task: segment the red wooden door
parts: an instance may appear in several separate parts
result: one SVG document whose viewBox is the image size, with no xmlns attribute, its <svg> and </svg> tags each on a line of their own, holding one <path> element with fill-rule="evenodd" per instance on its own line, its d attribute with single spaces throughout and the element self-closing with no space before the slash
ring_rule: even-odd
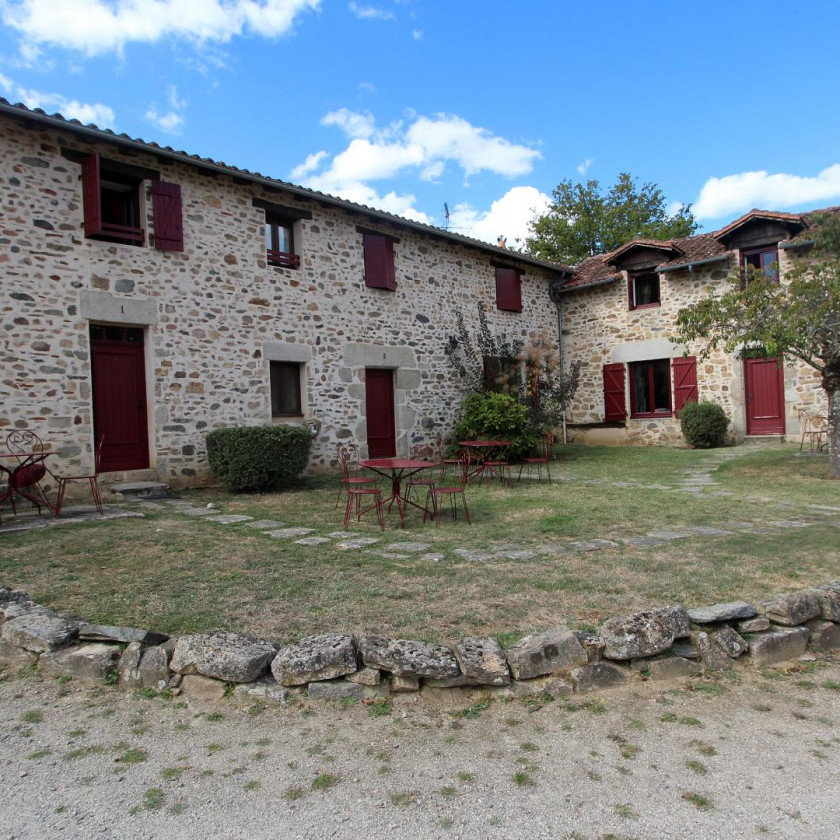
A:
<svg viewBox="0 0 840 840">
<path fill-rule="evenodd" d="M 745 359 L 745 380 L 747 435 L 785 434 L 783 370 L 777 359 Z"/>
<path fill-rule="evenodd" d="M 396 445 L 393 371 L 381 369 L 366 369 L 365 387 L 366 393 L 366 411 L 368 458 L 386 457 L 396 456 Z"/>
<path fill-rule="evenodd" d="M 149 461 L 143 329 L 91 325 L 91 359 L 94 426 L 96 441 L 104 434 L 105 439 L 102 451 L 101 468 L 102 472 L 141 469 L 149 468 Z"/>
</svg>

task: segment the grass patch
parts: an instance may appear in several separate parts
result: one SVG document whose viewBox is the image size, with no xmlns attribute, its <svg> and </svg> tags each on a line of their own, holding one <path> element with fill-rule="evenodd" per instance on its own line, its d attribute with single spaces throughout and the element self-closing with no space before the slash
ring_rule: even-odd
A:
<svg viewBox="0 0 840 840">
<path fill-rule="evenodd" d="M 714 805 L 711 799 L 701 794 L 694 792 L 686 792 L 682 794 L 682 798 L 686 801 L 694 805 L 700 810 L 706 811 L 714 809 Z"/>
<path fill-rule="evenodd" d="M 529 787 L 534 787 L 536 783 L 532 775 L 525 771 L 516 771 L 513 775 L 513 783 L 522 788 Z"/>
<path fill-rule="evenodd" d="M 329 789 L 333 787 L 339 783 L 340 779 L 338 775 L 325 772 L 317 775 L 313 781 L 311 786 L 313 791 L 321 791 Z"/>
<path fill-rule="evenodd" d="M 145 750 L 137 748 L 131 748 L 126 751 L 115 760 L 118 762 L 124 764 L 136 764 L 147 760 L 148 754 Z"/>
<path fill-rule="evenodd" d="M 147 789 L 144 795 L 142 804 L 144 809 L 149 810 L 158 810 L 163 806 L 165 798 L 164 792 L 161 788 L 155 787 Z"/>
<path fill-rule="evenodd" d="M 34 724 L 42 722 L 43 718 L 43 713 L 39 710 L 28 710 L 20 717 L 24 722 L 30 724 Z"/>
<path fill-rule="evenodd" d="M 289 643 L 332 626 L 351 626 L 359 632 L 440 642 L 466 636 L 495 636 L 505 648 L 517 641 L 524 627 L 548 627 L 571 618 L 580 625 L 597 626 L 604 617 L 645 609 L 657 603 L 713 603 L 735 597 L 752 601 L 835 577 L 840 554 L 835 530 L 822 524 L 765 535 L 736 533 L 714 539 L 714 551 L 708 551 L 708 537 L 690 537 L 679 542 L 681 563 L 673 563 L 674 545 L 606 549 L 597 553 L 553 553 L 545 547 L 575 539 L 640 535 L 653 530 L 744 521 L 762 524 L 807 513 L 807 504 L 840 505 L 840 483 L 823 481 L 820 459 L 799 458 L 794 444 L 744 454 L 714 472 L 717 488 L 735 494 L 725 497 L 651 489 L 650 485 L 677 487 L 685 471 L 707 461 L 707 452 L 657 447 L 558 447 L 553 471 L 564 476 L 563 482 L 524 482 L 507 491 L 492 485 L 470 487 L 471 528 L 445 521 L 437 530 L 412 509 L 400 539 L 423 541 L 443 557 L 440 563 L 339 551 L 334 542 L 315 548 L 288 543 L 278 555 L 276 542 L 253 528 L 217 528 L 169 508 L 148 512 L 146 518 L 87 524 L 84 528 L 40 529 L 4 535 L 0 579 L 11 576 L 44 603 L 61 612 L 78 613 L 97 623 L 153 627 L 174 635 L 220 627 Z M 335 511 L 336 476 L 306 478 L 298 487 L 281 493 L 228 495 L 215 490 L 185 492 L 182 497 L 200 506 L 212 498 L 223 511 L 315 527 L 319 536 L 340 529 L 340 512 Z M 507 544 L 534 551 L 534 556 L 511 561 L 498 546 Z M 488 559 L 470 563 L 454 553 L 458 548 L 488 551 Z M 373 519 L 353 524 L 354 533 L 380 535 Z M 382 613 L 383 602 L 399 602 L 403 608 Z M 389 537 L 398 538 L 393 514 L 388 521 Z"/>
</svg>

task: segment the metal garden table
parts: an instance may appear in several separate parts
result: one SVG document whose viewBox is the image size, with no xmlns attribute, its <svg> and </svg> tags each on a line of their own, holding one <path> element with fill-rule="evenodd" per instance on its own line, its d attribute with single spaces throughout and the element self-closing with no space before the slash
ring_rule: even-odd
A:
<svg viewBox="0 0 840 840">
<path fill-rule="evenodd" d="M 403 497 L 401 485 L 404 480 L 426 469 L 432 469 L 437 466 L 434 462 L 428 461 L 397 458 L 379 458 L 359 461 L 359 465 L 389 479 L 391 483 L 391 495 L 383 500 L 383 506 L 388 503 L 388 512 L 396 501 L 401 523 L 401 527 L 405 528 L 405 510 L 407 505 L 411 505 L 427 513 L 426 508 L 410 500 Z"/>
</svg>

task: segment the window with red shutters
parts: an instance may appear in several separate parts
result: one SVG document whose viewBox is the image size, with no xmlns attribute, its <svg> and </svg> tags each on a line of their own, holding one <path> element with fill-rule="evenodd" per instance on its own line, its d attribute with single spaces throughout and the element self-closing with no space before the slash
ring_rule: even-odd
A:
<svg viewBox="0 0 840 840">
<path fill-rule="evenodd" d="M 519 270 L 505 267 L 495 266 L 496 298 L 497 309 L 501 310 L 518 312 L 522 312 L 521 295 L 521 276 Z"/>
<path fill-rule="evenodd" d="M 631 362 L 629 368 L 631 417 L 643 417 L 672 415 L 671 384 L 671 367 L 669 358 L 649 361 Z"/>
<path fill-rule="evenodd" d="M 154 247 L 159 250 L 178 251 L 184 251 L 181 191 L 180 185 L 168 182 L 157 181 L 152 183 L 152 192 L 155 234 Z"/>
<path fill-rule="evenodd" d="M 605 421 L 624 421 L 626 417 L 625 370 L 623 363 L 603 365 L 604 401 L 605 410 L 604 415 Z"/>
<path fill-rule="evenodd" d="M 390 290 L 396 290 L 393 240 L 385 235 L 363 233 L 365 276 L 365 283 L 366 287 Z"/>
<path fill-rule="evenodd" d="M 674 411 L 677 415 L 687 402 L 699 402 L 696 362 L 696 357 L 682 357 L 673 359 L 672 363 L 674 384 Z"/>
<path fill-rule="evenodd" d="M 139 189 L 143 179 L 127 173 L 120 167 L 110 168 L 107 161 L 101 161 L 99 155 L 93 154 L 82 160 L 82 178 L 85 237 L 130 245 L 143 245 L 144 233 L 140 221 Z"/>
</svg>

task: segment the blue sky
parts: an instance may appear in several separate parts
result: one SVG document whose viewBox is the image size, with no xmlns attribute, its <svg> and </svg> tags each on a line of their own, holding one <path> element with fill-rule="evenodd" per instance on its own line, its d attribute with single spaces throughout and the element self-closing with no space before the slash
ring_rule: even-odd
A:
<svg viewBox="0 0 840 840">
<path fill-rule="evenodd" d="M 610 186 L 620 171 L 659 184 L 670 202 L 692 203 L 704 230 L 714 230 L 752 207 L 793 211 L 840 203 L 840 50 L 840 5 L 822 0 L 802 6 L 776 0 L 725 2 L 504 2 L 493 0 L 0 0 L 0 96 L 270 175 L 433 224 L 444 225 L 444 202 L 451 208 L 450 225 L 466 235 L 494 242 L 501 233 L 514 242 L 560 180 L 596 179 Z"/>
</svg>

